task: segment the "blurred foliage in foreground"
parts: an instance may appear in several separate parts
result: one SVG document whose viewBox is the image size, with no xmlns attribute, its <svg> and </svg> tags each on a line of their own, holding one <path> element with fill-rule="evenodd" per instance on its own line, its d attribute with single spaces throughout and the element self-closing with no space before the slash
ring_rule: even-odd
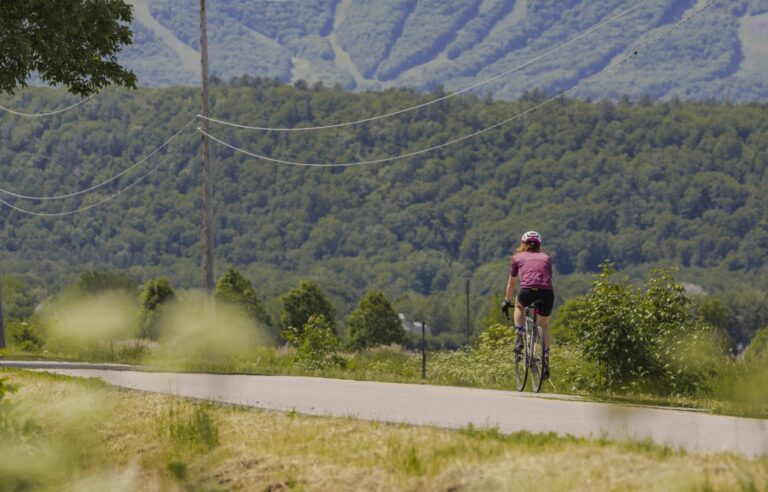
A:
<svg viewBox="0 0 768 492">
<path fill-rule="evenodd" d="M 547 484 L 558 490 L 592 491 L 597 476 L 607 490 L 644 490 L 659 483 L 659 469 L 664 469 L 664 488 L 676 490 L 765 490 L 768 480 L 768 461 L 721 454 L 686 453 L 653 444 L 650 440 L 621 442 L 522 432 L 506 435 L 493 428 L 468 427 L 457 430 L 369 422 L 351 418 L 329 418 L 197 402 L 172 396 L 113 389 L 94 381 L 26 371 L 0 370 L 0 377 L 6 377 L 19 391 L 9 396 L 14 418 L 24 417 L 35 424 L 29 434 L 0 435 L 0 488 L 5 491 L 54 490 L 58 491 L 211 490 L 448 490 L 471 488 L 482 490 L 514 490 L 523 472 L 548 469 Z"/>
</svg>

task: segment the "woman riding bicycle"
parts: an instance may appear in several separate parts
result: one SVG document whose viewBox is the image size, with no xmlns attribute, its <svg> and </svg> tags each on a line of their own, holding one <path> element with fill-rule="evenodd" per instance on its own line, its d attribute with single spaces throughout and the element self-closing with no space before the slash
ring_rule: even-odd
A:
<svg viewBox="0 0 768 492">
<path fill-rule="evenodd" d="M 542 331 L 544 344 L 544 368 L 542 372 L 542 378 L 549 378 L 549 358 L 551 339 L 548 329 L 548 320 L 554 304 L 554 295 L 552 283 L 552 270 L 550 257 L 544 253 L 540 251 L 542 242 L 541 235 L 534 231 L 528 231 L 522 237 L 520 246 L 511 260 L 510 274 L 507 285 L 505 299 L 502 305 L 502 310 L 508 317 L 508 311 L 512 304 L 510 300 L 513 296 L 517 278 L 520 277 L 520 289 L 515 303 L 514 320 L 517 336 L 515 352 L 520 353 L 523 347 L 524 317 L 522 309 L 538 302 L 538 324 Z"/>
</svg>

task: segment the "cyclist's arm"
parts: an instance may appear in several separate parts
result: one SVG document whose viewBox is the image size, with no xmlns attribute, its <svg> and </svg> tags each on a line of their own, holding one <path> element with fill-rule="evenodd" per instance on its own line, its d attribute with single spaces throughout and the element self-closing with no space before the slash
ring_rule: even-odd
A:
<svg viewBox="0 0 768 492">
<path fill-rule="evenodd" d="M 510 275 L 508 281 L 506 290 L 505 299 L 506 300 L 511 302 L 514 298 L 514 290 L 516 283 L 516 277 Z"/>
</svg>

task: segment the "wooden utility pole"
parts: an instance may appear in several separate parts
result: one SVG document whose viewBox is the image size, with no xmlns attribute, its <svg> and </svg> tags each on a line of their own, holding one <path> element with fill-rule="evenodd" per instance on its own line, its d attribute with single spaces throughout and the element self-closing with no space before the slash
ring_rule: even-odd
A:
<svg viewBox="0 0 768 492">
<path fill-rule="evenodd" d="M 210 159 L 210 139 L 204 134 L 202 139 L 203 189 L 204 218 L 203 216 L 204 264 L 204 284 L 209 306 L 213 306 L 214 292 L 213 250 L 214 246 L 212 198 L 213 190 Z M 203 116 L 202 123 L 203 132 L 209 133 L 209 127 L 209 78 L 206 11 L 205 0 L 200 0 L 200 38 L 202 89 Z"/>
<path fill-rule="evenodd" d="M 6 348 L 6 338 L 4 320 L 4 314 L 2 306 L 2 289 L 0 284 L 0 350 Z M 1 285 L 1 277 L 0 279 L 0 283 Z"/>
<path fill-rule="evenodd" d="M 426 326 L 426 322 L 421 322 L 422 334 L 422 342 L 421 346 L 422 356 L 422 361 L 421 378 L 426 380 L 426 344 L 425 340 Z"/>
<path fill-rule="evenodd" d="M 466 345 L 469 345 L 470 331 L 470 279 L 466 279 L 465 285 L 466 301 Z"/>
</svg>

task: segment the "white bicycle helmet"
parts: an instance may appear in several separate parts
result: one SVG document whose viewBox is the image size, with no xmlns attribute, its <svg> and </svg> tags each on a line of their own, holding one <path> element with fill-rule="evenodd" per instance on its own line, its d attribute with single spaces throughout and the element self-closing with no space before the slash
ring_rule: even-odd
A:
<svg viewBox="0 0 768 492">
<path fill-rule="evenodd" d="M 522 236 L 521 243 L 532 244 L 536 244 L 540 246 L 542 244 L 542 240 L 541 236 L 538 232 L 534 231 L 528 231 Z"/>
</svg>

